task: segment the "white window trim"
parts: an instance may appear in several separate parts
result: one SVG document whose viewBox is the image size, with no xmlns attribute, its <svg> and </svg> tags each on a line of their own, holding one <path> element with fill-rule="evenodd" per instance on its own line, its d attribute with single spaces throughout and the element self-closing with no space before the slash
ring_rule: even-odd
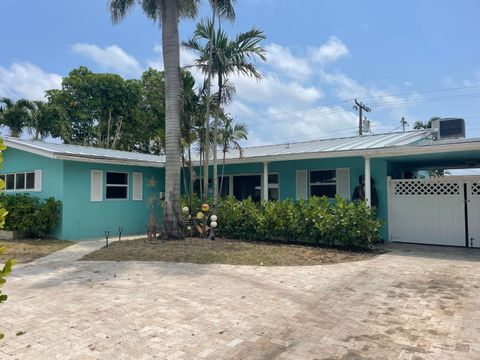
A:
<svg viewBox="0 0 480 360">
<path fill-rule="evenodd" d="M 231 185 L 229 189 L 230 195 L 230 196 L 234 196 L 233 193 L 234 177 L 251 176 L 260 176 L 260 182 L 261 180 L 260 186 L 256 186 L 257 191 L 259 189 L 262 193 L 263 187 L 263 173 L 235 173 L 237 174 L 233 174 L 223 175 L 226 177 L 230 177 L 229 181 L 231 181 Z M 278 184 L 273 184 L 269 183 L 268 186 L 269 189 L 278 189 L 279 200 L 280 198 L 280 173 L 278 172 L 269 172 L 268 175 L 278 175 Z"/>
<path fill-rule="evenodd" d="M 143 201 L 143 173 L 141 172 L 133 172 L 132 175 L 132 201 Z M 136 193 L 136 191 L 135 186 L 138 185 L 139 187 L 139 194 Z M 128 195 L 128 191 L 127 189 L 127 193 Z M 127 181 L 128 183 L 128 178 Z"/>
<path fill-rule="evenodd" d="M 333 169 L 330 168 L 326 169 L 316 169 L 308 170 L 308 175 L 307 173 L 308 179 L 308 191 L 309 197 L 312 197 L 311 192 L 311 187 L 314 186 L 335 186 L 335 192 L 336 196 L 338 194 L 337 189 L 337 169 L 335 168 Z M 315 172 L 318 171 L 334 171 L 335 173 L 335 178 L 336 178 L 335 182 L 327 183 L 318 183 L 320 182 L 312 183 L 311 180 L 311 172 Z"/>
<path fill-rule="evenodd" d="M 128 172 L 116 171 L 105 171 L 105 200 L 108 201 L 124 201 L 129 200 L 129 174 Z M 127 191 L 126 198 L 107 198 L 107 187 L 126 187 Z M 127 183 L 125 184 L 109 184 L 107 183 L 108 173 L 115 173 L 126 174 L 127 176 Z"/>
<path fill-rule="evenodd" d="M 20 192 L 40 192 L 41 190 L 42 189 L 37 190 L 35 187 L 36 180 L 37 176 L 37 170 L 33 170 L 29 171 L 13 172 L 9 173 L 1 174 L 0 175 L 4 177 L 5 187 L 2 191 L 11 193 Z M 24 186 L 26 186 L 22 189 L 16 189 L 17 181 L 17 175 L 19 174 L 24 174 L 25 178 L 24 179 Z M 32 188 L 27 188 L 27 174 L 31 173 L 35 174 L 34 175 L 34 187 Z M 14 189 L 6 189 L 7 181 L 7 175 L 13 175 L 14 177 Z"/>
</svg>

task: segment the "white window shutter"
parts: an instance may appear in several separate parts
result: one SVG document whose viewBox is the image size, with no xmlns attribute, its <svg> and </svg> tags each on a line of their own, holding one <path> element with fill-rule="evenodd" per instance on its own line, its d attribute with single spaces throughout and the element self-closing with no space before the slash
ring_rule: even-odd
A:
<svg viewBox="0 0 480 360">
<path fill-rule="evenodd" d="M 140 201 L 143 200 L 143 173 L 134 172 L 133 175 L 133 191 L 132 200 L 136 201 Z"/>
<path fill-rule="evenodd" d="M 99 202 L 103 200 L 103 171 L 99 170 L 92 170 L 91 173 L 91 201 L 94 202 Z"/>
<path fill-rule="evenodd" d="M 308 173 L 307 170 L 297 170 L 296 173 L 296 199 L 298 200 L 303 199 L 307 199 L 308 195 L 307 178 Z"/>
<path fill-rule="evenodd" d="M 338 195 L 348 200 L 349 199 L 351 198 L 350 189 L 350 169 L 348 168 L 337 168 L 336 171 L 336 177 L 337 189 L 336 191 Z"/>
<path fill-rule="evenodd" d="M 34 191 L 37 192 L 41 192 L 42 190 L 42 170 L 35 170 L 34 173 Z"/>
</svg>

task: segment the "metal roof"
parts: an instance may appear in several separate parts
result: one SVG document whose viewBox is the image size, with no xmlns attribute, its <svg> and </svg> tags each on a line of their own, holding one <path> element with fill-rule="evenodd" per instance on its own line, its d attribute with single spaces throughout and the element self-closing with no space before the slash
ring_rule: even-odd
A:
<svg viewBox="0 0 480 360">
<path fill-rule="evenodd" d="M 420 142 L 430 135 L 430 131 L 409 131 L 409 132 L 381 134 L 329 139 L 316 140 L 301 142 L 243 148 L 243 159 L 262 157 L 269 157 L 321 153 L 344 152 L 389 148 L 405 146 Z M 240 157 L 240 152 L 237 150 L 233 150 L 226 153 L 226 159 L 234 159 Z"/>
<path fill-rule="evenodd" d="M 165 162 L 165 156 L 159 156 L 134 152 L 122 151 L 85 146 L 55 143 L 49 143 L 41 141 L 27 140 L 8 137 L 4 137 L 5 146 L 26 151 L 53 158 L 78 161 L 90 161 L 129 165 L 150 166 L 163 167 Z"/>
<path fill-rule="evenodd" d="M 231 150 L 226 153 L 226 163 L 244 163 L 277 161 L 301 159 L 330 158 L 346 156 L 371 156 L 375 157 L 396 156 L 414 153 L 456 151 L 467 149 L 480 149 L 480 139 L 460 139 L 436 141 L 429 140 L 430 131 L 426 130 L 392 133 L 319 140 L 273 145 L 269 145 L 243 148 L 243 157 L 238 150 Z M 160 156 L 138 153 L 83 146 L 44 142 L 6 137 L 5 144 L 9 147 L 15 148 L 53 158 L 68 160 L 159 167 L 165 167 L 165 156 Z M 221 161 L 223 154 L 220 150 L 217 157 Z M 193 160 L 198 163 L 198 153 Z"/>
</svg>

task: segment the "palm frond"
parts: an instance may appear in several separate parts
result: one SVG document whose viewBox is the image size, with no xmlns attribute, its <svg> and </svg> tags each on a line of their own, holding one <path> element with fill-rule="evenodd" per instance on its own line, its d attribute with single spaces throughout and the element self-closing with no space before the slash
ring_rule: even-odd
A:
<svg viewBox="0 0 480 360">
<path fill-rule="evenodd" d="M 110 0 L 109 5 L 109 6 L 111 17 L 112 22 L 115 24 L 121 21 L 128 13 L 134 6 L 136 1 L 134 0 Z"/>
</svg>

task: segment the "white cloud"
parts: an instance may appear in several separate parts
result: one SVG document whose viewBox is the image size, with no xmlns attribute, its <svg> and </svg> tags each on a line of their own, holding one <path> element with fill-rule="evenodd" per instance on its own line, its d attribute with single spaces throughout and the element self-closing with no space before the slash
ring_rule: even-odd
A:
<svg viewBox="0 0 480 360">
<path fill-rule="evenodd" d="M 230 78 L 236 89 L 236 97 L 245 102 L 253 104 L 275 104 L 303 106 L 306 104 L 311 104 L 323 97 L 323 92 L 319 89 L 313 86 L 304 86 L 295 81 L 284 81 L 275 73 L 267 73 L 260 81 L 247 77 L 235 75 Z"/>
<path fill-rule="evenodd" d="M 256 112 L 256 115 L 244 117 L 238 115 L 238 121 L 246 123 L 249 129 L 248 146 L 295 142 L 308 140 L 325 138 L 354 136 L 357 130 L 357 118 L 355 114 L 344 109 L 338 106 L 333 107 L 323 106 L 314 107 L 308 110 L 300 111 L 296 108 L 287 106 L 269 106 L 264 112 Z M 253 108 L 247 112 L 252 113 Z"/>
<path fill-rule="evenodd" d="M 74 53 L 82 55 L 101 66 L 104 71 L 114 71 L 126 76 L 139 76 L 142 72 L 142 68 L 136 58 L 130 55 L 117 45 L 113 45 L 102 48 L 96 45 L 84 43 L 77 43 L 72 45 L 72 50 Z"/>
<path fill-rule="evenodd" d="M 326 43 L 317 48 L 309 48 L 310 57 L 312 60 L 323 65 L 330 62 L 333 62 L 339 59 L 348 55 L 349 51 L 347 47 L 338 37 L 332 36 Z"/>
<path fill-rule="evenodd" d="M 53 73 L 49 73 L 44 71 L 37 66 L 27 62 L 20 62 L 18 63 L 13 63 L 9 68 L 1 67 L 0 65 L 0 97 L 8 97 L 16 99 L 21 98 L 25 98 L 35 100 L 44 100 L 44 91 L 49 89 L 60 88 L 62 79 L 60 75 Z"/>
<path fill-rule="evenodd" d="M 277 44 L 273 43 L 266 46 L 267 56 L 267 65 L 275 69 L 282 71 L 282 75 L 298 79 L 304 79 L 310 75 L 312 71 L 306 59 L 293 56 L 289 48 L 283 47 Z"/>
</svg>

